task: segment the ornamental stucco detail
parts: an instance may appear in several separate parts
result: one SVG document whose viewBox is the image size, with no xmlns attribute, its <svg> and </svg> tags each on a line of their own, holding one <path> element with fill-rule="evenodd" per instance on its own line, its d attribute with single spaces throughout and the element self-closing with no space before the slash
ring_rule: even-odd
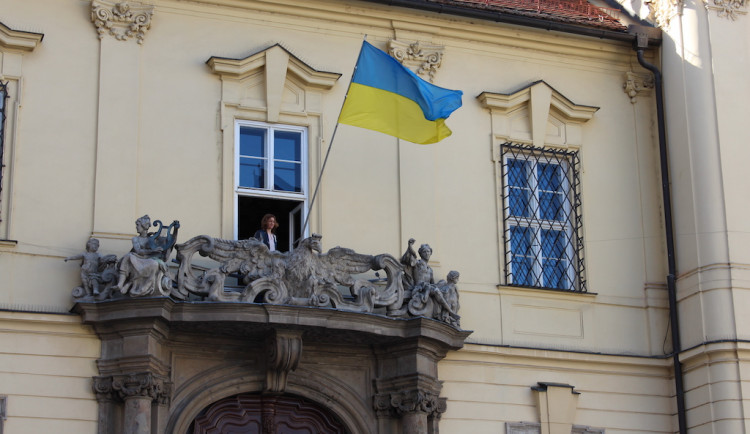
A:
<svg viewBox="0 0 750 434">
<path fill-rule="evenodd" d="M 416 389 L 407 389 L 389 393 L 382 393 L 374 395 L 373 406 L 376 411 L 381 414 L 386 413 L 404 414 L 418 412 L 424 413 L 431 417 L 435 417 L 439 418 L 447 409 L 446 398 L 441 398 L 435 393 L 429 391 Z"/>
<path fill-rule="evenodd" d="M 134 38 L 137 40 L 138 44 L 142 44 L 146 33 L 150 28 L 154 5 L 148 5 L 136 2 L 130 2 L 126 1 L 118 2 L 110 2 L 102 0 L 92 0 L 91 7 L 91 19 L 95 26 L 99 35 L 99 39 L 103 38 L 108 34 L 122 41 Z"/>
<path fill-rule="evenodd" d="M 638 94 L 654 87 L 654 82 L 652 74 L 638 74 L 630 71 L 625 73 L 625 81 L 623 85 L 623 90 L 630 98 L 631 103 L 635 104 Z"/>
<path fill-rule="evenodd" d="M 415 42 L 404 42 L 392 39 L 388 43 L 388 53 L 403 65 L 412 70 L 418 75 L 432 82 L 437 71 L 441 65 L 445 46 L 428 44 L 417 41 Z"/>
<path fill-rule="evenodd" d="M 429 263 L 433 251 L 428 244 L 422 244 L 416 252 L 413 247 L 415 240 L 411 238 L 400 260 L 388 254 L 366 255 L 338 246 L 323 253 L 320 235 L 315 234 L 301 241 L 298 247 L 289 252 L 272 251 L 262 242 L 253 238 L 245 240 L 226 240 L 203 235 L 194 237 L 181 244 L 176 244 L 179 222 L 175 220 L 168 227 L 159 220 L 153 222 L 156 232 L 148 232 L 152 225 L 150 217 L 146 215 L 136 220 L 137 236 L 132 238 L 132 250 L 119 258 L 98 253 L 99 242 L 95 237 L 88 240 L 85 252 L 68 257 L 65 261 L 80 261 L 81 285 L 72 290 L 73 298 L 80 301 L 94 301 L 138 297 L 161 296 L 183 301 L 203 300 L 221 302 L 261 303 L 334 308 L 357 312 L 381 312 L 392 318 L 426 317 L 460 328 L 458 280 L 459 272 L 450 270 L 445 279 L 437 280 Z M 277 337 L 277 349 L 287 355 L 271 362 L 275 373 L 269 380 L 270 389 L 283 389 L 285 373 L 294 368 L 292 348 L 297 340 L 287 337 Z M 193 266 L 195 255 L 215 260 L 215 267 Z M 168 266 L 174 248 L 178 265 L 176 272 Z"/>
<path fill-rule="evenodd" d="M 705 7 L 709 10 L 716 11 L 719 17 L 728 18 L 732 20 L 737 19 L 739 15 L 743 15 L 747 14 L 747 0 L 704 0 Z"/>
<path fill-rule="evenodd" d="M 674 17 L 682 14 L 684 4 L 684 0 L 646 0 L 645 3 L 649 7 L 650 13 L 648 19 L 655 22 L 660 27 L 665 28 L 669 28 L 671 21 Z"/>
</svg>

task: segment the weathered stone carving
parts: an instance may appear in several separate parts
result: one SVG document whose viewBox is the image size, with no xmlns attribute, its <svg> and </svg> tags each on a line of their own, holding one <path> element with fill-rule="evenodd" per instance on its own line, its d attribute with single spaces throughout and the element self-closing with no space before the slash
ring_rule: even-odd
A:
<svg viewBox="0 0 750 434">
<path fill-rule="evenodd" d="M 90 299 L 101 300 L 127 294 L 134 296 L 145 296 L 153 294 L 169 295 L 172 285 L 172 279 L 167 274 L 167 267 L 165 263 L 169 256 L 175 243 L 179 222 L 175 221 L 165 229 L 161 221 L 155 221 L 152 225 L 160 227 L 156 233 L 148 233 L 151 222 L 149 216 L 146 215 L 136 220 L 136 228 L 139 235 L 132 239 L 133 249 L 118 261 L 115 255 L 103 256 L 97 253 L 99 246 L 99 239 L 91 238 L 87 243 L 86 252 L 66 258 L 65 260 L 81 260 L 81 275 L 82 285 L 74 289 L 72 294 L 75 299 Z"/>
<path fill-rule="evenodd" d="M 376 394 L 373 401 L 374 408 L 379 414 L 390 413 L 400 415 L 408 413 L 420 412 L 425 414 L 430 417 L 435 417 L 439 418 L 447 409 L 447 399 L 439 397 L 437 394 L 422 390 L 412 389 L 389 393 Z"/>
<path fill-rule="evenodd" d="M 407 250 L 400 262 L 390 255 L 364 255 L 347 248 L 335 247 L 323 254 L 320 235 L 314 234 L 300 243 L 299 247 L 288 253 L 271 251 L 257 239 L 225 240 L 203 235 L 195 237 L 182 244 L 175 245 L 179 222 L 175 221 L 167 228 L 158 220 L 153 223 L 159 229 L 152 233 L 147 232 L 152 222 L 147 214 L 136 221 L 137 236 L 132 238 L 133 249 L 116 262 L 114 256 L 101 257 L 96 252 L 99 243 L 91 241 L 87 252 L 66 259 L 82 259 L 82 285 L 73 291 L 74 299 L 94 301 L 121 297 L 166 296 L 179 300 L 209 300 L 213 301 L 263 303 L 336 308 L 350 311 L 384 313 L 389 316 L 403 318 L 422 316 L 460 327 L 458 283 L 459 272 L 451 271 L 446 278 L 435 283 L 432 270 L 428 263 L 433 250 L 426 244 L 421 246 L 418 258 L 412 247 L 414 240 L 410 240 Z M 206 268 L 192 266 L 195 253 L 218 262 L 218 267 Z M 176 259 L 179 265 L 175 276 L 171 274 L 167 265 L 173 246 L 177 252 Z M 386 278 L 365 279 L 355 275 L 374 271 L 385 271 Z M 241 286 L 226 287 L 227 278 L 237 279 Z"/>
<path fill-rule="evenodd" d="M 154 221 L 154 226 L 159 226 L 159 230 L 153 234 L 148 232 L 151 222 L 149 215 L 145 215 L 136 220 L 136 229 L 139 235 L 132 238 L 133 249 L 121 259 L 118 266 L 119 278 L 117 284 L 113 289 L 125 294 L 129 293 L 133 296 L 143 296 L 150 295 L 156 292 L 160 295 L 169 295 L 171 286 L 171 279 L 167 274 L 167 267 L 166 262 L 176 241 L 177 231 L 180 227 L 178 221 L 174 221 L 166 230 L 166 236 L 161 235 L 165 228 L 160 220 Z"/>
<path fill-rule="evenodd" d="M 100 288 L 105 288 L 111 285 L 115 281 L 117 274 L 115 270 L 115 264 L 117 261 L 116 255 L 110 255 L 102 256 L 97 252 L 100 244 L 98 239 L 90 238 L 86 245 L 86 252 L 65 258 L 66 262 L 70 260 L 81 260 L 81 269 L 80 273 L 82 285 L 73 289 L 73 297 L 78 298 L 89 296 L 99 296 L 101 291 Z"/>
<path fill-rule="evenodd" d="M 110 2 L 102 0 L 92 0 L 91 11 L 91 19 L 97 29 L 101 40 L 107 33 L 113 36 L 118 40 L 126 40 L 132 37 L 137 39 L 138 44 L 142 44 L 146 32 L 150 27 L 154 6 L 135 2 Z"/>
<path fill-rule="evenodd" d="M 269 338 L 267 343 L 268 349 L 268 364 L 265 391 L 273 393 L 283 393 L 286 387 L 288 373 L 295 370 L 298 366 L 302 351 L 302 331 L 284 331 L 276 330 L 271 338 Z"/>
<path fill-rule="evenodd" d="M 162 403 L 168 403 L 172 392 L 171 383 L 148 372 L 141 372 L 118 375 L 94 377 L 93 389 L 98 401 L 110 401 L 115 398 L 123 400 L 133 397 L 147 397 L 155 402 Z"/>
<path fill-rule="evenodd" d="M 631 103 L 635 104 L 637 95 L 641 92 L 654 87 L 654 82 L 652 74 L 642 75 L 629 71 L 625 73 L 625 82 L 623 85 L 623 90 L 630 98 Z"/>
<path fill-rule="evenodd" d="M 684 7 L 684 0 L 645 0 L 645 4 L 649 7 L 650 13 L 647 18 L 657 23 L 658 27 L 669 28 L 672 19 L 676 16 L 681 15 Z"/>
<path fill-rule="evenodd" d="M 721 17 L 729 18 L 733 20 L 737 19 L 739 15 L 743 15 L 747 14 L 747 0 L 704 0 L 706 9 L 716 11 L 718 16 Z"/>
<path fill-rule="evenodd" d="M 426 44 L 419 42 L 407 43 L 391 39 L 388 43 L 388 53 L 402 64 L 407 67 L 414 70 L 415 73 L 426 78 L 432 83 L 436 73 L 441 64 L 445 46 Z"/>
<path fill-rule="evenodd" d="M 454 270 L 448 273 L 446 279 L 435 283 L 432 269 L 428 264 L 433 251 L 428 244 L 422 244 L 419 249 L 419 259 L 413 250 L 414 238 L 408 240 L 408 246 L 400 261 L 405 270 L 404 277 L 404 285 L 406 289 L 406 297 L 409 301 L 404 308 L 413 316 L 424 316 L 436 319 L 460 327 L 460 317 L 457 313 L 459 308 L 459 298 L 456 285 L 459 277 L 459 272 Z"/>
</svg>

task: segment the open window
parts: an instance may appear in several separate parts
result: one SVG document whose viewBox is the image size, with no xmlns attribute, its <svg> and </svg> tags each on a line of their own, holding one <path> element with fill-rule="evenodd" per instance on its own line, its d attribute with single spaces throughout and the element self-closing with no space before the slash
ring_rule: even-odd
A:
<svg viewBox="0 0 750 434">
<path fill-rule="evenodd" d="M 261 229 L 260 224 L 264 214 L 274 214 L 279 225 L 277 232 L 277 249 L 283 251 L 289 251 L 304 235 L 302 228 L 307 200 L 307 129 L 302 127 L 238 120 L 235 124 L 236 149 L 235 182 L 236 201 L 235 232 L 236 239 L 246 239 L 252 237 L 257 230 Z"/>
</svg>

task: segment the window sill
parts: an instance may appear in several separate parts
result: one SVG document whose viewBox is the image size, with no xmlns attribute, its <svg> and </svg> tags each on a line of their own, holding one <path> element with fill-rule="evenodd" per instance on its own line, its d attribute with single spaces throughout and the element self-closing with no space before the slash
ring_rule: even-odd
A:
<svg viewBox="0 0 750 434">
<path fill-rule="evenodd" d="M 16 240 L 14 240 L 0 239 L 0 247 L 16 247 L 18 243 L 18 241 Z"/>
<path fill-rule="evenodd" d="M 513 295 L 528 295 L 531 293 L 560 296 L 571 297 L 592 298 L 598 295 L 597 293 L 587 292 L 580 292 L 550 288 L 521 287 L 519 286 L 509 286 L 498 283 L 497 288 L 502 294 Z"/>
</svg>

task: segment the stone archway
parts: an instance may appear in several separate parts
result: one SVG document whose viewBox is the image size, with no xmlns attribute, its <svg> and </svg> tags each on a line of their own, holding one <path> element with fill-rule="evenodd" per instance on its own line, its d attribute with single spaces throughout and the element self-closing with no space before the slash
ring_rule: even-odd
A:
<svg viewBox="0 0 750 434">
<path fill-rule="evenodd" d="M 349 434 L 350 430 L 329 410 L 308 399 L 291 395 L 241 394 L 219 400 L 205 408 L 194 420 L 187 434 L 206 434 L 219 432 L 225 434 Z"/>
<path fill-rule="evenodd" d="M 429 434 L 437 434 L 440 415 L 446 410 L 446 398 L 439 395 L 443 385 L 438 377 L 437 364 L 448 351 L 460 349 L 469 333 L 442 322 L 420 317 L 405 319 L 331 309 L 300 306 L 247 303 L 181 302 L 166 298 L 143 298 L 98 302 L 78 302 L 74 309 L 81 314 L 84 323 L 92 325 L 102 340 L 102 357 L 98 360 L 99 376 L 94 377 L 94 388 L 99 404 L 99 434 L 153 434 L 186 433 L 193 422 L 203 415 L 225 412 L 247 400 L 262 399 L 256 406 L 256 422 L 244 419 L 247 415 L 229 412 L 225 423 L 239 427 L 254 423 L 257 430 L 234 431 L 223 428 L 212 431 L 237 434 L 245 432 L 276 433 Z M 302 406 L 318 420 L 310 432 L 300 428 L 299 410 Z M 275 415 L 283 415 L 288 431 L 271 428 L 269 424 L 279 422 Z M 294 412 L 290 411 L 288 396 L 297 399 Z"/>
</svg>

